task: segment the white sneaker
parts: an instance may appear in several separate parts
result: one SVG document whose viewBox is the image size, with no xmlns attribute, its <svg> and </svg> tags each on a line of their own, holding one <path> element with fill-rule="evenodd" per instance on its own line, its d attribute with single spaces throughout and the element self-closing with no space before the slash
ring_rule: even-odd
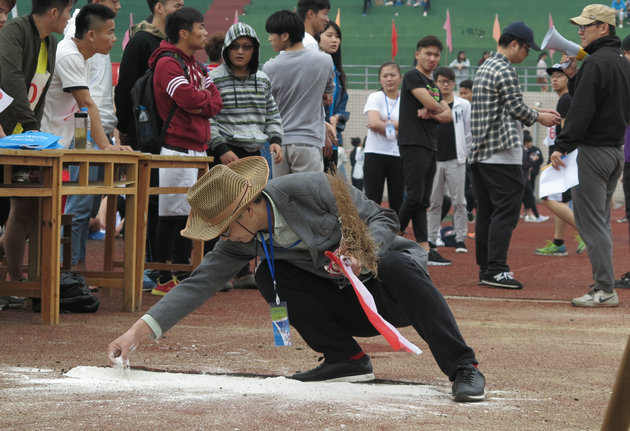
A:
<svg viewBox="0 0 630 431">
<path fill-rule="evenodd" d="M 572 306 L 589 308 L 596 307 L 617 307 L 619 304 L 618 294 L 614 291 L 611 293 L 604 292 L 603 290 L 593 290 L 588 293 L 578 298 L 574 298 L 571 302 Z"/>
<path fill-rule="evenodd" d="M 535 216 L 528 214 L 527 213 L 523 219 L 526 222 L 530 222 L 535 223 L 537 222 L 537 218 Z"/>
<path fill-rule="evenodd" d="M 427 17 L 426 16 L 429 14 L 425 11 L 424 11 L 423 16 Z"/>
<path fill-rule="evenodd" d="M 547 221 L 549 218 L 549 216 L 546 216 L 540 215 L 536 218 L 536 222 L 538 222 L 538 223 Z"/>
</svg>

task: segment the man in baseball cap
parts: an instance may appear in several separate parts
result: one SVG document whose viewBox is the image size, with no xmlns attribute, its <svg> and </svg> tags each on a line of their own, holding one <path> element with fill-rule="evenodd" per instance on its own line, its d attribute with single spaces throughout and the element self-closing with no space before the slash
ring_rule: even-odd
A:
<svg viewBox="0 0 630 431">
<path fill-rule="evenodd" d="M 594 282 L 586 294 L 571 301 L 575 307 L 618 307 L 619 300 L 615 290 L 612 257 L 612 240 L 609 221 L 611 198 L 623 169 L 624 157 L 622 148 L 630 111 L 630 64 L 621 54 L 621 41 L 616 34 L 614 10 L 608 6 L 593 4 L 585 7 L 580 15 L 570 20 L 577 27 L 583 49 L 589 54 L 578 71 L 575 57 L 563 56 L 563 63 L 570 60 L 570 64 L 564 70 L 571 82 L 569 86 L 573 99 L 562 131 L 555 141 L 557 150 L 551 154 L 551 164 L 557 169 L 564 165 L 562 155 L 579 148 L 577 160 L 579 184 L 572 189 L 575 219 L 578 230 L 587 247 Z"/>
</svg>

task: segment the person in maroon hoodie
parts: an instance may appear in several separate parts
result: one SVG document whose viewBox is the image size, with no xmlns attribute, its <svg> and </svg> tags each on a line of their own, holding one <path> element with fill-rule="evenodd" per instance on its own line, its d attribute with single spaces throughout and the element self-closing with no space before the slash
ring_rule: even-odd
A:
<svg viewBox="0 0 630 431">
<path fill-rule="evenodd" d="M 154 96 L 158 112 L 162 120 L 166 121 L 174 105 L 175 107 L 165 135 L 160 155 L 183 156 L 205 156 L 210 136 L 210 124 L 208 120 L 216 115 L 222 109 L 222 101 L 219 91 L 208 76 L 205 67 L 194 59 L 194 55 L 197 50 L 204 49 L 208 35 L 204 27 L 204 16 L 195 8 L 183 7 L 167 17 L 165 31 L 168 40 L 161 42 L 159 48 L 151 55 L 148 66 L 154 70 Z M 188 263 L 191 250 L 191 240 L 182 237 L 179 233 L 185 227 L 190 208 L 183 194 L 165 194 L 159 196 L 158 224 L 156 233 L 157 257 L 159 262 Z M 163 187 L 191 187 L 197 179 L 197 169 L 159 169 L 159 184 Z M 157 284 L 151 293 L 162 296 L 179 283 L 177 276 L 167 271 L 161 271 Z"/>
</svg>

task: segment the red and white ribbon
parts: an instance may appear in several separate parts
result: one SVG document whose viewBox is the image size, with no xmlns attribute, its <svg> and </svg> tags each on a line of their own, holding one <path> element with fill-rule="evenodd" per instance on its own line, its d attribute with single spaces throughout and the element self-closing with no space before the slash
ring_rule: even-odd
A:
<svg viewBox="0 0 630 431">
<path fill-rule="evenodd" d="M 386 340 L 395 351 L 399 350 L 402 348 L 411 353 L 419 354 L 423 352 L 415 345 L 408 340 L 392 325 L 388 322 L 379 314 L 373 297 L 369 291 L 363 284 L 354 274 L 350 266 L 341 255 L 340 257 L 326 250 L 325 254 L 343 273 L 349 280 L 365 313 L 369 320 L 375 328 Z"/>
</svg>

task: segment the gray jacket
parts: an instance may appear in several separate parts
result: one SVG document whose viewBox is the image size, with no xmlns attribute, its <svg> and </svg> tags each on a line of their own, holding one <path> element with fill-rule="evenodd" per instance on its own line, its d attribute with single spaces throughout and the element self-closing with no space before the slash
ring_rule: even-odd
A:
<svg viewBox="0 0 630 431">
<path fill-rule="evenodd" d="M 271 180 L 264 189 L 288 224 L 309 250 L 274 248 L 275 259 L 287 261 L 304 270 L 326 278 L 332 278 L 324 268 L 329 261 L 323 252 L 337 249 L 341 238 L 341 232 L 338 213 L 334 197 L 325 174 L 316 172 L 294 174 Z M 212 251 L 208 253 L 194 272 L 147 312 L 159 325 L 162 332 L 166 331 L 212 296 L 248 262 L 258 255 L 264 257 L 263 249 L 256 239 L 245 243 L 220 240 Z M 397 235 L 399 224 L 394 211 L 380 207 L 352 186 L 351 193 L 361 218 L 366 222 L 373 237 L 379 247 L 379 256 L 391 250 L 407 252 L 426 270 L 427 252 L 416 243 Z"/>
</svg>

